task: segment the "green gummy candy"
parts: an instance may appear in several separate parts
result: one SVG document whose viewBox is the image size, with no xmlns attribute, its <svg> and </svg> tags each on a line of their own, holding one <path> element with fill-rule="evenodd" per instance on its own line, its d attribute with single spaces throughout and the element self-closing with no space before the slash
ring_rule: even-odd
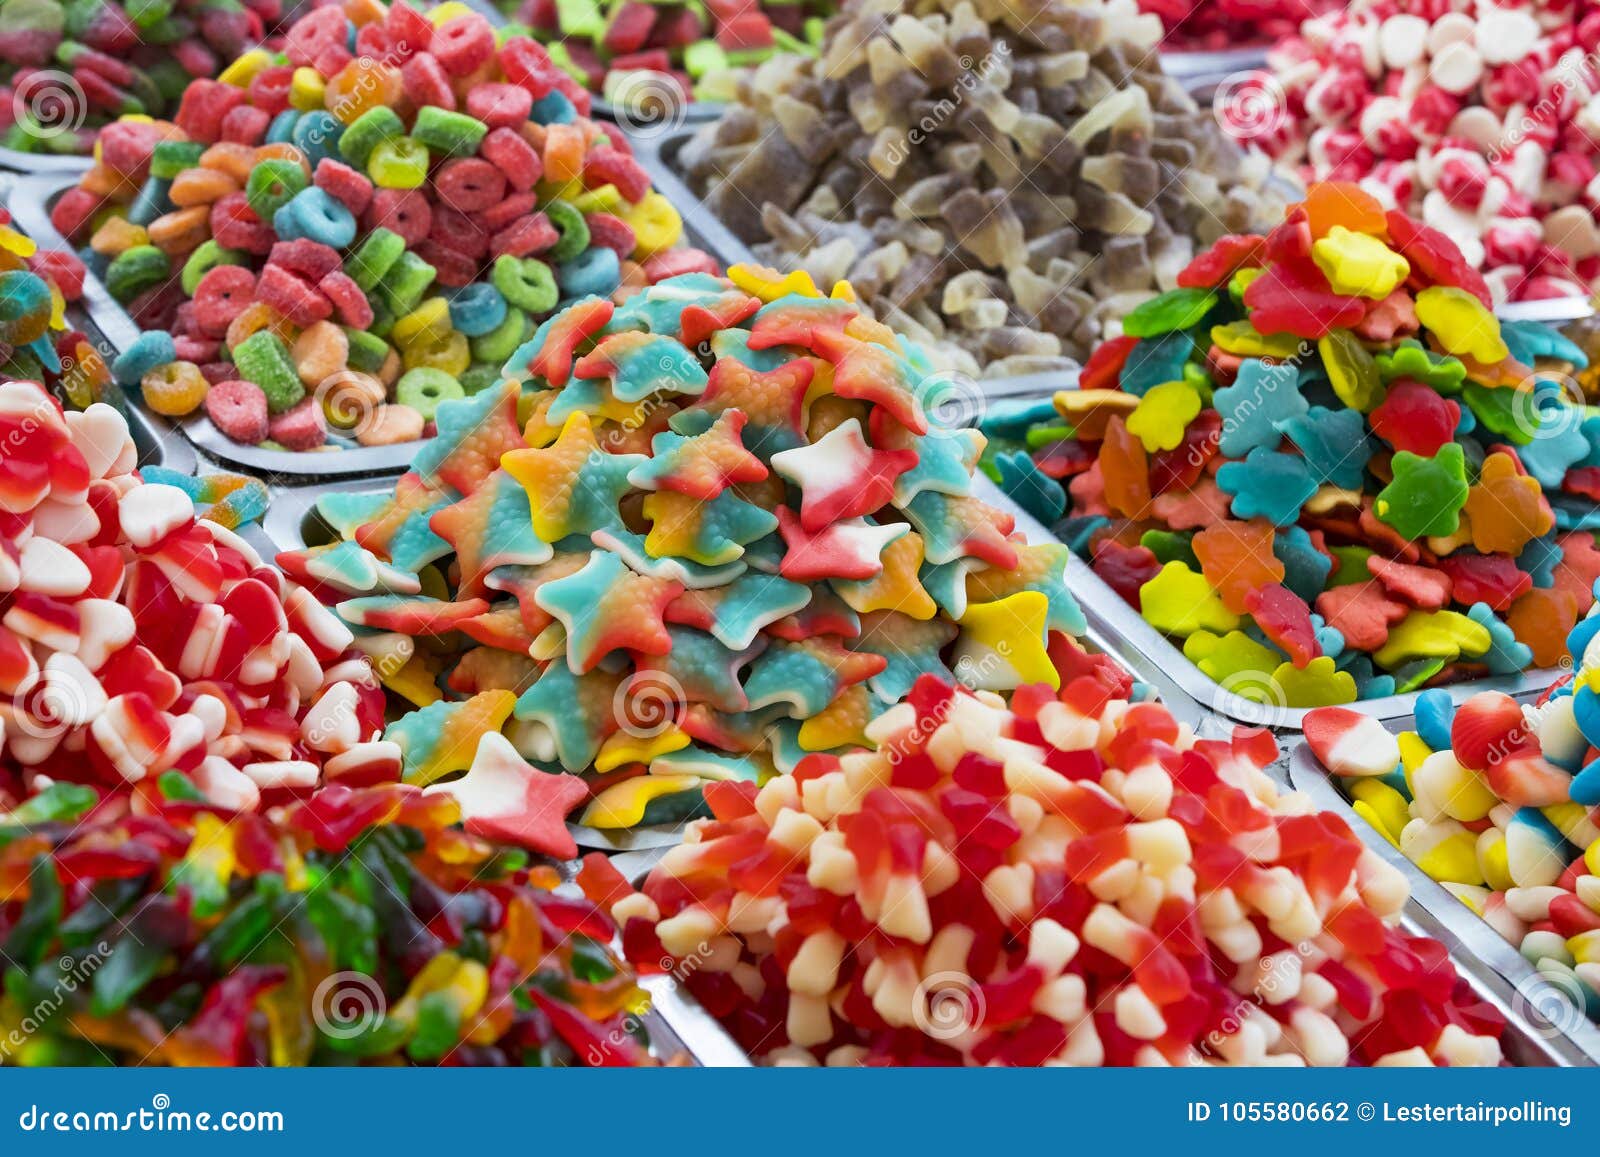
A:
<svg viewBox="0 0 1600 1157">
<path fill-rule="evenodd" d="M 689 45 L 684 51 L 684 66 L 691 76 L 697 79 L 710 72 L 721 71 L 729 67 L 727 53 L 713 40 L 702 40 Z"/>
<path fill-rule="evenodd" d="M 370 374 L 375 374 L 380 370 L 389 353 L 390 348 L 387 342 L 381 337 L 369 332 L 344 327 L 343 331 L 346 335 L 349 347 L 348 364 L 351 369 Z"/>
<path fill-rule="evenodd" d="M 420 412 L 425 421 L 432 420 L 440 402 L 465 397 L 465 391 L 460 383 L 448 373 L 433 367 L 417 367 L 406 372 L 397 382 L 395 396 L 398 403 L 410 406 Z"/>
<path fill-rule="evenodd" d="M 142 292 L 166 280 L 171 275 L 170 259 L 164 251 L 152 245 L 142 245 L 129 248 L 115 258 L 107 268 L 105 279 L 107 289 L 117 301 L 125 303 L 136 297 Z"/>
<path fill-rule="evenodd" d="M 487 125 L 473 117 L 428 105 L 419 110 L 411 132 L 412 138 L 427 146 L 431 152 L 447 155 L 468 156 L 474 154 L 488 130 Z"/>
<path fill-rule="evenodd" d="M 300 163 L 282 158 L 270 158 L 259 162 L 253 167 L 247 180 L 245 191 L 248 206 L 264 221 L 271 221 L 274 214 L 308 186 L 308 180 Z"/>
<path fill-rule="evenodd" d="M 569 203 L 558 199 L 550 201 L 544 208 L 547 217 L 560 234 L 559 240 L 544 256 L 545 260 L 557 264 L 573 259 L 589 248 L 590 240 L 590 230 L 581 212 Z"/>
<path fill-rule="evenodd" d="M 186 295 L 193 296 L 200 281 L 211 269 L 225 265 L 246 265 L 248 255 L 242 251 L 224 248 L 213 239 L 208 239 L 191 253 L 181 273 L 181 285 Z"/>
<path fill-rule="evenodd" d="M 472 365 L 459 376 L 459 383 L 466 396 L 474 395 L 497 384 L 502 378 L 500 365 L 485 362 Z"/>
<path fill-rule="evenodd" d="M 503 255 L 495 260 L 491 279 L 492 283 L 506 299 L 508 303 L 531 314 L 543 314 L 553 309 L 560 297 L 553 272 L 548 265 L 536 258 L 519 259 L 509 255 Z"/>
<path fill-rule="evenodd" d="M 469 347 L 472 359 L 476 362 L 493 363 L 497 370 L 515 351 L 528 335 L 529 316 L 522 310 L 514 307 L 507 310 L 505 321 L 488 333 L 470 340 Z"/>
<path fill-rule="evenodd" d="M 166 140 L 158 143 L 151 154 L 150 175 L 157 178 L 172 179 L 184 171 L 197 165 L 206 146 L 198 142 Z"/>
<path fill-rule="evenodd" d="M 406 251 L 391 267 L 383 277 L 379 287 L 396 317 L 403 316 L 416 308 L 435 279 L 436 269 L 415 253 Z"/>
<path fill-rule="evenodd" d="M 233 360 L 241 377 L 258 385 L 266 396 L 271 414 L 279 414 L 289 409 L 304 397 L 305 390 L 283 341 L 271 331 L 263 330 L 254 334 L 233 348 Z"/>
<path fill-rule="evenodd" d="M 398 115 L 389 107 L 381 105 L 368 110 L 350 124 L 340 138 L 338 147 L 341 154 L 352 166 L 365 171 L 372 151 L 381 142 L 398 138 L 405 135 L 404 124 Z"/>
<path fill-rule="evenodd" d="M 406 244 L 403 237 L 381 226 L 372 230 L 359 247 L 345 262 L 345 271 L 365 293 L 370 295 L 382 279 L 406 252 Z"/>
</svg>

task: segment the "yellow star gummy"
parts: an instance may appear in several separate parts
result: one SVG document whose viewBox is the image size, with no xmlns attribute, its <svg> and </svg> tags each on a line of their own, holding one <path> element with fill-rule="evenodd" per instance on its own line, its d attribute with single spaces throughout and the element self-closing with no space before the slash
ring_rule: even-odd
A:
<svg viewBox="0 0 1600 1157">
<path fill-rule="evenodd" d="M 1373 660 L 1380 667 L 1391 670 L 1412 659 L 1437 658 L 1452 661 L 1463 655 L 1471 657 L 1483 654 L 1491 646 L 1492 638 L 1487 628 L 1462 614 L 1442 610 L 1433 612 L 1413 611 L 1399 624 L 1391 629 L 1386 644 L 1373 654 Z"/>
<path fill-rule="evenodd" d="M 501 465 L 527 492 L 534 531 L 545 542 L 554 543 L 572 534 L 584 534 L 621 521 L 617 505 L 628 490 L 627 473 L 646 460 L 642 455 L 610 454 L 599 447 L 588 416 L 580 411 L 568 417 L 556 442 L 548 448 L 514 450 L 502 456 Z"/>
<path fill-rule="evenodd" d="M 889 543 L 880 557 L 883 569 L 876 577 L 865 580 L 834 580 L 833 584 L 838 593 L 853 610 L 863 613 L 879 610 L 896 610 L 918 620 L 931 619 L 937 612 L 937 605 L 918 579 L 925 555 L 922 537 L 914 532 L 909 532 Z"/>
<path fill-rule="evenodd" d="M 1313 243 L 1313 260 L 1326 277 L 1333 292 L 1347 296 L 1359 296 L 1381 301 L 1403 283 L 1410 272 L 1409 262 L 1377 238 L 1350 230 L 1341 225 L 1333 225 L 1328 234 Z"/>
<path fill-rule="evenodd" d="M 970 604 L 959 622 L 962 631 L 957 640 L 953 662 L 956 675 L 967 686 L 981 690 L 994 690 L 1032 683 L 1043 683 L 1058 689 L 1061 676 L 1049 658 L 1045 642 L 1049 600 L 1041 591 L 1022 591 L 997 601 Z"/>
<path fill-rule="evenodd" d="M 675 724 L 669 724 L 655 735 L 637 735 L 625 730 L 617 732 L 605 741 L 594 761 L 594 770 L 602 773 L 612 771 L 631 763 L 649 764 L 657 756 L 686 748 L 691 742 L 690 736 Z"/>
<path fill-rule="evenodd" d="M 660 797 L 695 790 L 703 781 L 696 775 L 643 775 L 615 784 L 598 793 L 581 816 L 580 823 L 598 829 L 632 828 L 642 820 L 649 802 Z"/>
</svg>

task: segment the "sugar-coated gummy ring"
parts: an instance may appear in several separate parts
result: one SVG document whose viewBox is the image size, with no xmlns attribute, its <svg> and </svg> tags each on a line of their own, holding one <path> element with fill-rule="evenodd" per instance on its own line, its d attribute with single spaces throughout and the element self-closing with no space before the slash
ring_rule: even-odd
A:
<svg viewBox="0 0 1600 1157">
<path fill-rule="evenodd" d="M 349 344 L 349 368 L 370 374 L 378 372 L 387 357 L 390 350 L 388 343 L 376 335 L 367 331 L 346 327 L 344 331 Z"/>
<path fill-rule="evenodd" d="M 459 376 L 458 380 L 465 394 L 469 396 L 474 395 L 497 384 L 502 379 L 499 366 L 486 363 L 478 363 L 471 366 Z"/>
<path fill-rule="evenodd" d="M 300 191 L 286 204 L 277 210 L 272 219 L 273 227 L 281 239 L 290 240 L 306 238 L 337 249 L 345 248 L 354 241 L 357 227 L 354 217 L 341 203 L 321 188 L 311 186 Z"/>
<path fill-rule="evenodd" d="M 362 290 L 370 294 L 382 279 L 406 251 L 406 244 L 404 239 L 389 229 L 378 226 L 370 232 L 346 263 L 345 271 Z"/>
<path fill-rule="evenodd" d="M 208 239 L 193 251 L 185 263 L 180 279 L 181 286 L 185 293 L 191 297 L 195 295 L 198 286 L 205 275 L 213 269 L 225 265 L 237 266 L 246 264 L 247 255 L 241 251 L 224 248 L 214 239 Z"/>
<path fill-rule="evenodd" d="M 484 336 L 494 331 L 506 320 L 508 309 L 506 299 L 491 283 L 475 282 L 452 293 L 449 298 L 450 323 L 454 329 L 472 338 Z"/>
<path fill-rule="evenodd" d="M 389 339 L 403 350 L 416 341 L 440 340 L 447 336 L 453 327 L 448 299 L 436 295 L 424 301 L 405 315 L 396 319 Z"/>
<path fill-rule="evenodd" d="M 0 340 L 9 345 L 25 345 L 44 336 L 48 329 L 52 308 L 52 300 L 49 287 L 43 278 L 25 270 L 9 270 L 0 274 Z"/>
<path fill-rule="evenodd" d="M 165 140 L 158 143 L 152 151 L 150 170 L 151 176 L 164 179 L 173 179 L 186 170 L 197 166 L 206 147 L 200 142 Z"/>
<path fill-rule="evenodd" d="M 367 175 L 380 189 L 417 189 L 425 183 L 428 171 L 429 157 L 427 148 L 415 138 L 401 137 L 378 142 L 370 153 L 366 167 Z"/>
<path fill-rule="evenodd" d="M 520 308 L 508 306 L 505 318 L 495 329 L 486 334 L 472 339 L 470 345 L 473 360 L 498 366 L 512 355 L 525 338 L 528 328 L 528 314 Z"/>
<path fill-rule="evenodd" d="M 398 381 L 395 388 L 396 402 L 410 406 L 423 415 L 425 421 L 433 420 L 437 407 L 441 402 L 465 397 L 465 391 L 456 378 L 441 370 L 429 367 L 419 367 L 407 371 Z"/>
<path fill-rule="evenodd" d="M 165 281 L 171 274 L 170 259 L 166 253 L 152 245 L 132 246 L 112 260 L 106 271 L 105 280 L 108 290 L 116 300 L 125 304 L 143 292 Z"/>
<path fill-rule="evenodd" d="M 544 206 L 544 213 L 560 235 L 559 240 L 545 255 L 546 259 L 554 263 L 572 260 L 589 247 L 590 232 L 581 212 L 568 202 L 557 199 Z"/>
<path fill-rule="evenodd" d="M 304 114 L 295 125 L 291 137 L 292 143 L 299 149 L 313 169 L 320 160 L 335 155 L 344 127 L 330 112 L 318 109 Z"/>
<path fill-rule="evenodd" d="M 206 414 L 222 433 L 236 442 L 249 445 L 259 443 L 267 437 L 269 430 L 269 411 L 265 394 L 255 383 L 240 379 L 229 379 L 213 385 L 203 401 Z"/>
<path fill-rule="evenodd" d="M 339 140 L 339 151 L 347 162 L 359 169 L 365 169 L 375 148 L 383 142 L 398 139 L 405 135 L 404 124 L 394 110 L 386 106 L 380 105 L 366 111 L 346 128 Z"/>
<path fill-rule="evenodd" d="M 556 266 L 556 280 L 565 298 L 576 298 L 586 296 L 608 296 L 620 286 L 620 261 L 616 253 L 608 248 L 593 248 L 585 251 L 573 259 Z"/>
<path fill-rule="evenodd" d="M 290 201 L 309 184 L 305 171 L 298 162 L 282 158 L 268 158 L 256 163 L 250 173 L 245 189 L 247 202 L 252 210 L 264 220 L 270 220 L 276 212 Z"/>
<path fill-rule="evenodd" d="M 430 151 L 447 156 L 470 156 L 475 152 L 489 128 L 484 123 L 470 116 L 430 105 L 419 110 L 412 128 L 412 138 L 427 146 Z"/>
<path fill-rule="evenodd" d="M 252 335 L 233 349 L 233 359 L 240 377 L 259 386 L 266 397 L 270 414 L 280 414 L 294 406 L 304 395 L 304 388 L 283 341 L 274 333 L 264 330 Z"/>
<path fill-rule="evenodd" d="M 203 333 L 217 338 L 225 335 L 230 324 L 255 300 L 257 277 L 248 269 L 238 265 L 224 264 L 213 267 L 198 281 L 192 296 L 195 320 Z"/>
<path fill-rule="evenodd" d="M 141 377 L 141 390 L 147 406 L 156 413 L 172 417 L 186 416 L 201 405 L 209 389 L 209 384 L 197 366 L 189 362 L 175 361 L 152 369 Z"/>
<path fill-rule="evenodd" d="M 397 317 L 409 313 L 417 307 L 423 295 L 432 284 L 436 275 L 435 268 L 415 253 L 407 251 L 399 258 L 382 279 L 379 287 L 389 306 Z"/>
<path fill-rule="evenodd" d="M 132 388 L 151 370 L 175 360 L 176 354 L 173 338 L 165 331 L 148 330 L 143 332 L 113 361 L 112 368 L 113 377 L 117 384 L 126 388 Z"/>
<path fill-rule="evenodd" d="M 285 109 L 276 116 L 269 125 L 264 143 L 273 144 L 292 143 L 295 129 L 301 117 L 301 113 L 293 109 Z"/>
<path fill-rule="evenodd" d="M 554 274 L 549 266 L 537 258 L 517 258 L 503 255 L 495 261 L 491 278 L 493 286 L 503 295 L 507 302 L 534 315 L 542 315 L 554 308 L 560 297 Z"/>
</svg>

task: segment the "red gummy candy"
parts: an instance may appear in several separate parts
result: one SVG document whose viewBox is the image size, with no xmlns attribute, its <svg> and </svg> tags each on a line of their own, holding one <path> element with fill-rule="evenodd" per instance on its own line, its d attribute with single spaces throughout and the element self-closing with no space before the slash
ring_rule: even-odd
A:
<svg viewBox="0 0 1600 1157">
<path fill-rule="evenodd" d="M 1423 457 L 1431 457 L 1444 445 L 1453 441 L 1460 418 L 1460 404 L 1443 397 L 1430 387 L 1409 379 L 1399 379 L 1391 384 L 1385 400 L 1370 413 L 1369 420 L 1372 431 L 1396 450 L 1404 450 Z"/>
<path fill-rule="evenodd" d="M 1304 668 L 1320 654 L 1308 605 L 1283 585 L 1275 583 L 1257 588 L 1246 597 L 1247 610 L 1261 630 L 1286 653 L 1297 668 Z"/>
<path fill-rule="evenodd" d="M 1241 268 L 1261 264 L 1266 239 L 1256 234 L 1229 234 L 1221 237 L 1211 246 L 1191 261 L 1178 275 L 1177 283 L 1180 287 L 1213 289 L 1222 286 Z"/>
<path fill-rule="evenodd" d="M 1470 606 L 1482 601 L 1495 611 L 1506 611 L 1515 600 L 1532 587 L 1532 576 L 1518 567 L 1513 559 L 1504 555 L 1482 555 L 1459 551 L 1438 560 L 1438 569 L 1451 580 L 1453 599 L 1464 606 Z"/>
<path fill-rule="evenodd" d="M 1130 605 L 1139 606 L 1140 588 L 1160 572 L 1161 564 L 1152 551 L 1143 546 L 1128 547 L 1108 537 L 1095 546 L 1091 569 Z"/>
</svg>

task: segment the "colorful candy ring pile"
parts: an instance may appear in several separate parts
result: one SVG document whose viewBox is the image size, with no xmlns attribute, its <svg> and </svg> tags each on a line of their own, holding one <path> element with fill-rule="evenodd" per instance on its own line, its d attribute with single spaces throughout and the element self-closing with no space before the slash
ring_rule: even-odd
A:
<svg viewBox="0 0 1600 1157">
<path fill-rule="evenodd" d="M 648 116 L 668 120 L 689 100 L 726 100 L 733 94 L 734 70 L 759 64 L 779 54 L 816 55 L 826 19 L 836 8 L 835 0 L 713 0 L 709 3 L 661 3 L 625 0 L 500 0 L 499 6 L 547 46 L 553 60 L 594 94 L 613 102 L 624 120 Z"/>
<path fill-rule="evenodd" d="M 187 85 L 196 78 L 211 78 L 250 47 L 266 39 L 270 44 L 298 0 L 265 0 L 167 0 L 163 3 L 122 3 L 117 0 L 8 0 L 0 9 L 0 147 L 36 154 L 88 154 L 98 129 L 123 115 L 165 116 L 178 106 Z"/>
<path fill-rule="evenodd" d="M 145 331 L 135 349 L 124 350 L 117 377 L 155 412 L 178 419 L 200 411 L 233 442 L 297 451 L 402 443 L 431 435 L 437 405 L 496 384 L 501 364 L 561 302 L 593 294 L 618 298 L 673 273 L 717 268 L 708 254 L 678 246 L 683 224 L 613 128 L 587 119 L 588 95 L 526 37 L 498 42 L 486 17 L 450 4 L 421 16 L 401 2 L 387 10 L 375 4 L 316 9 L 288 29 L 282 56 L 255 49 L 230 65 L 218 80 L 191 82 L 172 123 L 123 120 L 102 131 L 96 166 L 51 209 L 57 230 L 88 249 L 110 293 Z"/>
<path fill-rule="evenodd" d="M 1600 421 L 1588 415 L 1569 374 L 1586 363 L 1581 350 L 1544 325 L 1496 321 L 1484 283 L 1449 239 L 1347 184 L 1319 184 L 1269 235 L 1225 237 L 1181 273 L 1180 288 L 1142 304 L 1090 359 L 1075 390 L 1059 393 L 1052 404 L 989 416 L 990 470 L 1010 493 L 1058 531 L 1110 586 L 1223 688 L 1278 707 L 1307 707 L 1384 696 L 1485 673 L 1508 674 L 1558 663 L 1567 633 L 1589 607 L 1600 564 L 1593 529 L 1600 526 Z"/>
</svg>

